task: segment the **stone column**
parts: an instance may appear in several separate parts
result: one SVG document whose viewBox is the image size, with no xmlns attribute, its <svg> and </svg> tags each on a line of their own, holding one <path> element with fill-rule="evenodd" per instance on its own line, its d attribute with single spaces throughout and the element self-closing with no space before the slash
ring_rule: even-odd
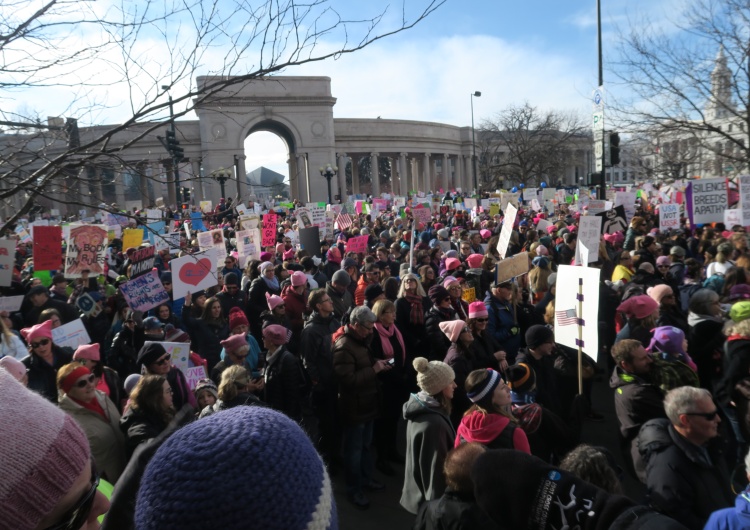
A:
<svg viewBox="0 0 750 530">
<path fill-rule="evenodd" d="M 190 184 L 191 194 L 191 205 L 198 205 L 201 200 L 203 200 L 204 194 L 202 183 L 203 179 L 201 173 L 201 164 L 200 160 L 192 160 L 191 163 L 192 167 L 193 179 Z"/>
<path fill-rule="evenodd" d="M 338 156 L 338 172 L 337 176 L 340 201 L 341 203 L 345 202 L 347 194 L 346 179 L 346 166 L 348 162 L 348 158 L 346 153 L 340 153 Z"/>
<path fill-rule="evenodd" d="M 399 187 L 398 191 L 399 195 L 407 196 L 409 189 L 409 169 L 408 165 L 407 160 L 408 153 L 401 152 L 399 156 Z"/>
<path fill-rule="evenodd" d="M 469 156 L 463 156 L 464 162 L 465 172 L 466 178 L 464 179 L 467 184 L 466 186 L 468 190 L 472 190 L 474 187 L 474 182 L 472 162 L 472 158 L 469 154 Z"/>
<path fill-rule="evenodd" d="M 430 161 L 431 153 L 423 153 L 423 165 L 422 169 L 423 175 L 423 188 L 419 191 L 424 191 L 426 195 L 430 191 L 431 185 L 431 176 Z"/>
<path fill-rule="evenodd" d="M 359 164 L 359 158 L 354 156 L 351 157 L 352 169 L 352 192 L 355 196 L 360 193 L 360 187 Z"/>
<path fill-rule="evenodd" d="M 463 169 L 461 164 L 462 160 L 460 155 L 457 155 L 455 159 L 455 173 L 454 184 L 456 188 L 460 187 L 462 191 L 466 191 L 463 185 Z"/>
<path fill-rule="evenodd" d="M 236 176 L 236 186 L 238 197 L 239 195 L 238 202 L 243 205 L 248 196 L 248 190 L 246 174 L 247 173 L 245 165 L 246 156 L 243 154 L 239 154 L 234 156 Z"/>
<path fill-rule="evenodd" d="M 444 192 L 450 191 L 451 187 L 451 174 L 449 154 L 447 153 L 443 153 L 442 167 L 441 182 Z"/>
<path fill-rule="evenodd" d="M 148 173 L 150 170 L 150 164 L 146 163 L 142 164 L 137 165 L 139 177 L 139 185 L 140 197 L 142 204 L 146 204 L 152 202 L 149 197 L 148 190 L 148 185 L 149 181 L 148 177 Z M 120 206 L 125 210 L 125 205 L 124 203 Z"/>
<path fill-rule="evenodd" d="M 373 151 L 370 155 L 371 186 L 371 195 L 374 197 L 380 197 L 380 181 L 378 159 L 379 153 Z"/>
<path fill-rule="evenodd" d="M 114 170 L 115 176 L 114 180 L 115 194 L 115 201 L 120 208 L 124 207 L 125 203 L 125 194 L 123 173 L 122 168 L 118 170 Z M 61 179 L 58 184 L 58 188 L 64 185 L 63 181 Z"/>
<path fill-rule="evenodd" d="M 298 198 L 303 203 L 308 202 L 307 183 L 307 170 L 306 157 L 304 153 L 296 153 L 297 172 Z"/>
</svg>

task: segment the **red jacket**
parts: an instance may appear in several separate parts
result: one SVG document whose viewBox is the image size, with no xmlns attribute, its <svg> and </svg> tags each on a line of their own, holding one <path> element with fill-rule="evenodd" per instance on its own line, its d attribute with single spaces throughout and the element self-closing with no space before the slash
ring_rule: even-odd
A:
<svg viewBox="0 0 750 530">
<path fill-rule="evenodd" d="M 365 274 L 362 274 L 359 278 L 355 292 L 354 297 L 356 307 L 357 306 L 364 305 L 365 301 L 365 290 L 369 284 L 366 280 Z"/>
</svg>

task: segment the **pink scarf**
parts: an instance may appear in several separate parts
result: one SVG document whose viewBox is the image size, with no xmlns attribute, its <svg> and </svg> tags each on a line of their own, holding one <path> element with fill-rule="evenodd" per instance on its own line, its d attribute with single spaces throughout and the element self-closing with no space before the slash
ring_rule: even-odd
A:
<svg viewBox="0 0 750 530">
<path fill-rule="evenodd" d="M 402 363 L 405 363 L 405 347 L 402 335 L 395 325 L 392 325 L 389 330 L 377 321 L 374 326 L 377 330 L 381 341 L 384 357 L 387 359 L 393 358 L 394 354 L 393 348 L 389 338 L 395 333 L 402 350 Z"/>
</svg>

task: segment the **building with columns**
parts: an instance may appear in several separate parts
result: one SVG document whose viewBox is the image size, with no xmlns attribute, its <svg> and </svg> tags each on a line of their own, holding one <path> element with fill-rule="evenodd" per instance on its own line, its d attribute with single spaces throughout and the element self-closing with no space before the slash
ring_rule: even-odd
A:
<svg viewBox="0 0 750 530">
<path fill-rule="evenodd" d="M 119 207 L 149 206 L 160 198 L 167 204 L 178 204 L 178 196 L 184 200 L 184 189 L 190 190 L 191 201 L 210 200 L 217 204 L 221 194 L 217 176 L 225 176 L 225 195 L 245 200 L 252 194 L 246 176 L 244 145 L 246 138 L 254 132 L 269 131 L 279 136 L 288 148 L 289 183 L 292 197 L 304 201 L 327 201 L 327 183 L 318 168 L 330 163 L 339 167 L 332 188 L 332 195 L 367 193 L 375 195 L 385 192 L 403 194 L 409 191 L 436 192 L 458 188 L 472 190 L 472 128 L 438 123 L 402 120 L 334 118 L 335 97 L 331 94 L 331 78 L 278 76 L 258 79 L 231 87 L 196 102 L 195 110 L 198 120 L 176 120 L 176 136 L 184 150 L 185 160 L 178 164 L 176 176 L 170 157 L 157 137 L 163 135 L 169 123 L 145 133 L 154 123 L 139 125 L 114 135 L 107 146 L 113 150 L 135 138 L 131 145 L 117 153 L 116 161 L 97 162 L 97 158 L 80 173 L 57 180 L 38 202 L 51 209 L 56 208 L 64 215 L 78 211 L 80 204 L 71 204 L 70 197 L 86 197 L 89 202 L 117 203 Z M 20 140 L 28 147 L 38 135 L 0 134 L 0 152 L 9 153 Z M 104 125 L 80 129 L 81 145 L 106 133 L 111 127 Z M 55 141 L 40 143 L 51 154 L 66 150 L 65 138 L 59 138 Z M 197 77 L 198 88 L 216 80 L 210 77 Z M 24 167 L 24 171 L 34 170 L 32 162 Z M 363 166 L 369 168 L 368 175 L 361 174 Z M 14 207 L 11 201 L 5 205 L 6 209 Z M 378 170 L 388 166 L 388 173 Z"/>
</svg>

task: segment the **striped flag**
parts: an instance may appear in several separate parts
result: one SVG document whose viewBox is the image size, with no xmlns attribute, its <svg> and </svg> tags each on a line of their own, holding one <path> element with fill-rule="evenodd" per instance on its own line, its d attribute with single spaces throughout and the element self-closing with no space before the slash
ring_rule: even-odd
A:
<svg viewBox="0 0 750 530">
<path fill-rule="evenodd" d="M 339 230 L 345 230 L 352 225 L 353 221 L 351 215 L 347 213 L 340 213 L 336 220 L 336 224 Z"/>
<path fill-rule="evenodd" d="M 578 321 L 575 309 L 570 309 L 566 310 L 555 311 L 557 324 L 560 326 L 573 325 L 577 324 L 577 320 Z"/>
</svg>

